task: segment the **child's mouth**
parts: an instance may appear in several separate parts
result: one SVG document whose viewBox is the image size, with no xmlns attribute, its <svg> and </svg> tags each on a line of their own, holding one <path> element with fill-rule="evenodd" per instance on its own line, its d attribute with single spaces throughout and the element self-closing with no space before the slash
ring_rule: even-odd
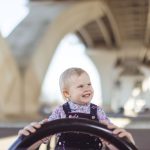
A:
<svg viewBox="0 0 150 150">
<path fill-rule="evenodd" d="M 85 98 L 90 96 L 92 94 L 85 94 L 81 96 Z"/>
</svg>

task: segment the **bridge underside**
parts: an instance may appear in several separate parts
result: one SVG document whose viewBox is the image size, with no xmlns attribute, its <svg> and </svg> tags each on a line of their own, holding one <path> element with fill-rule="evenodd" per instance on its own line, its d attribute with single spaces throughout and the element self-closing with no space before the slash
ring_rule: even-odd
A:
<svg viewBox="0 0 150 150">
<path fill-rule="evenodd" d="M 0 88 L 1 95 L 0 102 L 0 110 L 1 118 L 10 118 L 10 116 L 20 117 L 24 116 L 33 118 L 31 116 L 35 117 L 39 109 L 40 105 L 39 99 L 41 91 L 41 87 L 49 65 L 57 47 L 64 36 L 70 33 L 76 34 L 86 47 L 88 56 L 91 58 L 97 69 L 100 77 L 102 90 L 102 105 L 107 112 L 113 111 L 116 112 L 123 107 L 128 100 L 138 96 L 138 99 L 143 99 L 146 109 L 150 107 L 150 103 L 149 99 L 150 95 L 150 87 L 149 82 L 150 72 L 150 54 L 149 45 L 150 41 L 149 18 L 149 0 L 128 0 L 124 1 L 120 0 L 109 0 L 99 1 L 87 0 L 81 1 L 77 0 L 71 1 L 39 1 L 29 1 L 29 13 L 7 38 L 0 37 L 0 43 L 1 47 L 0 52 L 0 64 L 1 74 L 0 79 L 1 83 Z M 134 95 L 135 91 L 139 91 L 139 95 Z M 136 107 L 137 101 L 134 101 Z"/>
</svg>

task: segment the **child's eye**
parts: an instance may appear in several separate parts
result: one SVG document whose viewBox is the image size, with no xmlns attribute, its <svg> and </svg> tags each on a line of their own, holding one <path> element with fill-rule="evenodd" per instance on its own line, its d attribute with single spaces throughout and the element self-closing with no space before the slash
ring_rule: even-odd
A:
<svg viewBox="0 0 150 150">
<path fill-rule="evenodd" d="M 88 86 L 91 86 L 91 83 L 89 83 Z"/>
<path fill-rule="evenodd" d="M 83 88 L 83 85 L 79 85 L 78 88 Z"/>
</svg>

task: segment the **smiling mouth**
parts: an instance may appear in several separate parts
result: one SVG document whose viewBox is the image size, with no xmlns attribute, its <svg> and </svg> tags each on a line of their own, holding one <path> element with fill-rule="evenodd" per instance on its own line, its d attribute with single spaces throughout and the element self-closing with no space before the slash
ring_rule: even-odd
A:
<svg viewBox="0 0 150 150">
<path fill-rule="evenodd" d="M 92 94 L 85 94 L 81 96 L 85 98 L 90 96 Z"/>
</svg>

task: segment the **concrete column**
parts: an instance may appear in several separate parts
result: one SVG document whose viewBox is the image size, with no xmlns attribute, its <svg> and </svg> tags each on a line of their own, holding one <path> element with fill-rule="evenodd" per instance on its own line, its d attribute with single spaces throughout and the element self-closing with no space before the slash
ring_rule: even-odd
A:
<svg viewBox="0 0 150 150">
<path fill-rule="evenodd" d="M 145 79 L 142 86 L 144 87 L 142 87 L 143 89 L 143 95 L 145 96 L 143 96 L 145 100 L 146 107 L 149 107 L 150 109 L 150 68 L 145 66 L 141 66 L 140 68 L 145 75 Z"/>
<path fill-rule="evenodd" d="M 124 106 L 127 101 L 127 99 L 128 101 L 130 97 L 131 99 L 133 89 L 134 87 L 136 77 L 135 79 L 135 77 L 127 76 L 123 76 L 120 78 L 121 84 L 121 89 L 120 94 L 121 100 L 118 105 L 120 107 L 124 107 Z"/>
<path fill-rule="evenodd" d="M 1 37 L 0 38 L 0 74 L 1 72 L 0 79 L 0 118 L 4 118 L 7 116 L 17 116 L 21 114 L 22 114 L 22 101 L 21 97 L 22 91 L 20 74 L 17 67 L 16 63 L 12 56 L 10 52 L 10 50 L 5 40 Z"/>
<path fill-rule="evenodd" d="M 97 50 L 90 50 L 87 52 L 89 56 L 92 60 L 96 66 L 99 72 L 101 81 L 102 93 L 102 98 L 103 98 L 102 100 L 103 106 L 106 111 L 110 111 L 111 109 L 111 99 L 113 83 L 114 79 L 113 78 L 113 73 L 114 65 L 116 58 L 116 52 L 111 52 L 111 53 L 105 50 L 99 49 L 95 49 Z"/>
<path fill-rule="evenodd" d="M 31 117 L 36 117 L 38 114 L 39 104 L 39 100 L 38 98 L 40 94 L 40 83 L 37 77 L 37 75 L 35 71 L 31 66 L 25 74 L 24 79 L 24 107 L 26 116 L 30 117 L 33 118 Z"/>
</svg>

